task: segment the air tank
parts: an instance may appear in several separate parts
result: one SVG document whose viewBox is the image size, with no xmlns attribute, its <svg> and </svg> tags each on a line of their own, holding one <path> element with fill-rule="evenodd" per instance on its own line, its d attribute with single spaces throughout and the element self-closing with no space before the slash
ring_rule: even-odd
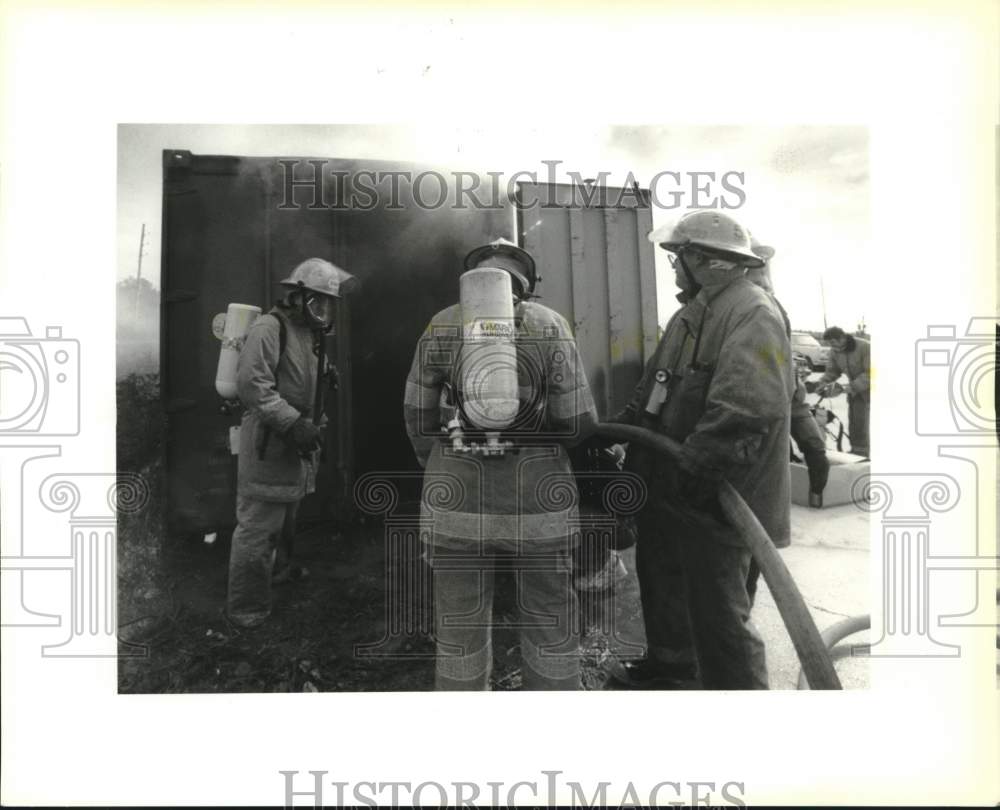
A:
<svg viewBox="0 0 1000 810">
<path fill-rule="evenodd" d="M 460 400 L 464 415 L 473 427 L 486 431 L 503 431 L 515 421 L 519 408 L 517 361 L 512 289 L 510 275 L 504 270 L 486 267 L 469 270 L 460 277 L 460 302 L 462 315 L 463 337 L 457 377 Z"/>
<path fill-rule="evenodd" d="M 249 329 L 261 314 L 261 308 L 256 306 L 236 303 L 230 303 L 224 316 L 217 316 L 213 324 L 213 330 L 221 341 L 221 348 L 217 367 L 215 385 L 217 393 L 224 399 L 233 400 L 237 398 L 237 366 L 239 355 Z"/>
</svg>

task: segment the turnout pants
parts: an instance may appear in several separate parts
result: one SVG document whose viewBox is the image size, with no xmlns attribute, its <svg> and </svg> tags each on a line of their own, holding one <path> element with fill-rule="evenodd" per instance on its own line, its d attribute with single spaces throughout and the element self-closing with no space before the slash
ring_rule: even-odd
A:
<svg viewBox="0 0 1000 810">
<path fill-rule="evenodd" d="M 830 465 L 826 455 L 826 445 L 824 437 L 814 418 L 811 416 L 793 417 L 790 424 L 791 435 L 803 456 L 807 467 L 811 492 L 819 494 L 823 492 L 828 481 Z"/>
<path fill-rule="evenodd" d="M 869 435 L 870 401 L 869 396 L 849 396 L 848 405 L 848 416 L 850 441 L 852 453 L 866 457 L 870 456 Z"/>
<path fill-rule="evenodd" d="M 440 690 L 488 690 L 493 660 L 491 637 L 495 576 L 498 571 L 511 570 L 515 577 L 523 688 L 527 690 L 574 690 L 580 688 L 579 625 L 577 596 L 572 586 L 572 569 L 566 548 L 534 553 L 517 553 L 471 543 L 468 549 L 436 546 L 427 549 L 433 573 L 435 638 L 437 647 L 435 689 Z"/>
<path fill-rule="evenodd" d="M 264 501 L 238 494 L 236 513 L 238 525 L 233 534 L 229 565 L 227 612 L 236 623 L 255 623 L 266 618 L 271 613 L 271 576 L 275 555 L 279 545 L 291 545 L 299 501 L 285 502 Z"/>
<path fill-rule="evenodd" d="M 662 508 L 648 510 L 642 515 L 637 550 L 637 567 L 649 657 L 673 669 L 686 667 L 696 662 L 703 689 L 768 689 L 764 642 L 750 621 L 751 600 L 747 588 L 751 556 L 738 537 L 719 523 Z"/>
</svg>

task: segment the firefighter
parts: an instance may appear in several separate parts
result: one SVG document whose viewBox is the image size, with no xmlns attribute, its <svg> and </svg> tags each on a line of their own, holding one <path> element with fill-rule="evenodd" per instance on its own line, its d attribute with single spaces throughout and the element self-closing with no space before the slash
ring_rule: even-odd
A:
<svg viewBox="0 0 1000 810">
<path fill-rule="evenodd" d="M 598 417 L 570 327 L 558 313 L 532 300 L 536 277 L 534 260 L 526 251 L 502 238 L 471 251 L 465 259 L 465 270 L 500 269 L 510 276 L 509 288 L 503 272 L 491 274 L 500 284 L 500 303 L 513 313 L 516 371 L 512 384 L 512 425 L 493 436 L 493 450 L 488 437 L 477 428 L 462 365 L 454 361 L 462 355 L 463 304 L 452 305 L 434 316 L 418 344 L 406 385 L 404 413 L 406 428 L 420 466 L 425 468 L 421 509 L 427 557 L 433 572 L 436 655 L 435 687 L 439 690 L 488 690 L 492 665 L 491 620 L 496 571 L 512 571 L 517 591 L 522 681 L 524 689 L 580 689 L 578 602 L 572 585 L 571 550 L 578 542 L 578 495 L 566 448 L 585 439 Z M 452 425 L 451 439 L 442 439 L 442 421 Z M 442 416 L 442 395 L 448 404 Z"/>
<path fill-rule="evenodd" d="M 821 508 L 823 504 L 823 492 L 828 481 L 830 464 L 826 454 L 825 439 L 805 399 L 806 389 L 796 367 L 794 377 L 795 388 L 791 408 L 791 435 L 803 456 L 807 467 L 809 480 L 809 493 L 808 500 L 810 507 Z M 767 292 L 778 308 L 786 325 L 786 332 L 791 336 L 791 323 L 786 311 L 775 296 L 771 276 L 771 261 L 775 252 L 773 247 L 761 244 L 751 236 L 752 249 L 765 263 L 762 267 L 748 269 L 747 277 Z"/>
<path fill-rule="evenodd" d="M 832 395 L 836 390 L 833 386 L 843 373 L 847 375 L 848 383 L 845 387 L 848 398 L 848 428 L 852 453 L 865 457 L 870 457 L 869 434 L 870 404 L 870 344 L 867 340 L 846 334 L 840 327 L 834 326 L 824 332 L 823 339 L 831 345 L 832 352 L 824 374 L 818 382 L 818 391 L 823 395 Z"/>
<path fill-rule="evenodd" d="M 347 293 L 356 283 L 353 277 L 326 260 L 313 258 L 300 263 L 281 284 L 289 290 L 285 297 L 251 326 L 240 354 L 237 371 L 237 392 L 245 410 L 240 431 L 236 516 L 238 525 L 233 535 L 229 564 L 227 611 L 230 621 L 239 626 L 252 627 L 263 623 L 270 614 L 272 573 L 281 579 L 286 573 L 272 570 L 280 546 L 294 533 L 295 517 L 301 498 L 314 490 L 316 466 L 321 445 L 321 415 L 313 412 L 318 375 L 318 346 L 333 322 L 334 299 Z"/>
<path fill-rule="evenodd" d="M 638 447 L 629 447 L 626 466 L 646 479 L 650 498 L 640 517 L 637 564 L 647 641 L 646 659 L 625 664 L 619 677 L 632 688 L 674 688 L 697 672 L 705 689 L 767 689 L 764 643 L 750 621 L 751 602 L 747 590 L 751 554 L 735 529 L 722 518 L 717 496 L 720 482 L 727 479 L 740 493 L 776 544 L 787 544 L 790 532 L 788 446 L 790 407 L 793 390 L 790 342 L 780 312 L 770 297 L 746 278 L 746 269 L 764 264 L 752 251 L 748 233 L 735 219 L 719 211 L 695 211 L 650 234 L 650 240 L 669 252 L 682 308 L 671 318 L 631 402 L 617 419 L 666 434 L 683 445 L 678 462 Z"/>
</svg>

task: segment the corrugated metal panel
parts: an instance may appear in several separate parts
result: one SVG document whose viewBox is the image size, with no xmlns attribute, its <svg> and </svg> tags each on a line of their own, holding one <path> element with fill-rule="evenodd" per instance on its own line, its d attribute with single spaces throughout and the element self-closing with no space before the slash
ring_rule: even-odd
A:
<svg viewBox="0 0 1000 810">
<path fill-rule="evenodd" d="M 520 242 L 536 259 L 541 280 L 536 288 L 542 302 L 561 313 L 573 326 L 601 418 L 612 415 L 625 406 L 645 364 L 655 348 L 657 333 L 656 291 L 652 247 L 645 237 L 653 225 L 646 191 L 623 193 L 615 189 L 605 189 L 588 201 L 578 188 L 566 185 L 519 184 L 519 197 L 524 207 L 519 213 Z M 531 205 L 531 201 L 541 201 L 543 205 Z"/>
<path fill-rule="evenodd" d="M 298 262 L 313 255 L 328 258 L 357 276 L 364 285 L 338 323 L 339 336 L 331 341 L 330 357 L 336 357 L 343 383 L 334 403 L 326 403 L 333 426 L 328 462 L 320 474 L 317 497 L 303 505 L 304 512 L 343 514 L 351 505 L 350 492 L 355 475 L 372 470 L 412 470 L 417 468 L 402 422 L 402 402 L 406 375 L 419 335 L 435 312 L 457 300 L 462 258 L 469 249 L 499 236 L 515 237 L 511 207 L 455 210 L 448 205 L 431 211 L 411 206 L 395 211 L 382 204 L 371 211 L 279 209 L 282 171 L 277 159 L 199 156 L 180 150 L 164 151 L 161 353 L 162 390 L 168 414 L 167 471 L 169 525 L 176 531 L 201 531 L 230 526 L 234 519 L 235 461 L 227 449 L 228 426 L 236 421 L 220 412 L 214 381 L 219 346 L 211 331 L 211 318 L 233 301 L 269 307 L 281 292 L 276 283 Z M 413 165 L 372 161 L 328 160 L 325 164 L 324 198 L 337 199 L 333 171 L 350 176 L 361 170 L 419 172 Z"/>
</svg>

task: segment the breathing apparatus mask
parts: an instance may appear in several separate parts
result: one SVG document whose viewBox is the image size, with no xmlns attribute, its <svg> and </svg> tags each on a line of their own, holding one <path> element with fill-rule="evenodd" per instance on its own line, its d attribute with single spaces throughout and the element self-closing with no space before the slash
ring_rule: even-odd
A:
<svg viewBox="0 0 1000 810">
<path fill-rule="evenodd" d="M 278 282 L 283 286 L 290 289 L 292 294 L 288 295 L 288 303 L 301 317 L 305 324 L 313 329 L 328 332 L 332 327 L 335 309 L 333 299 L 345 296 L 357 288 L 358 283 L 356 278 L 326 260 L 315 258 L 310 258 L 297 265 L 288 277 Z"/>
<path fill-rule="evenodd" d="M 312 329 L 329 332 L 333 325 L 335 309 L 335 303 L 333 298 L 304 288 L 300 288 L 292 291 L 288 297 L 291 308 L 300 315 L 304 323 Z"/>
</svg>

